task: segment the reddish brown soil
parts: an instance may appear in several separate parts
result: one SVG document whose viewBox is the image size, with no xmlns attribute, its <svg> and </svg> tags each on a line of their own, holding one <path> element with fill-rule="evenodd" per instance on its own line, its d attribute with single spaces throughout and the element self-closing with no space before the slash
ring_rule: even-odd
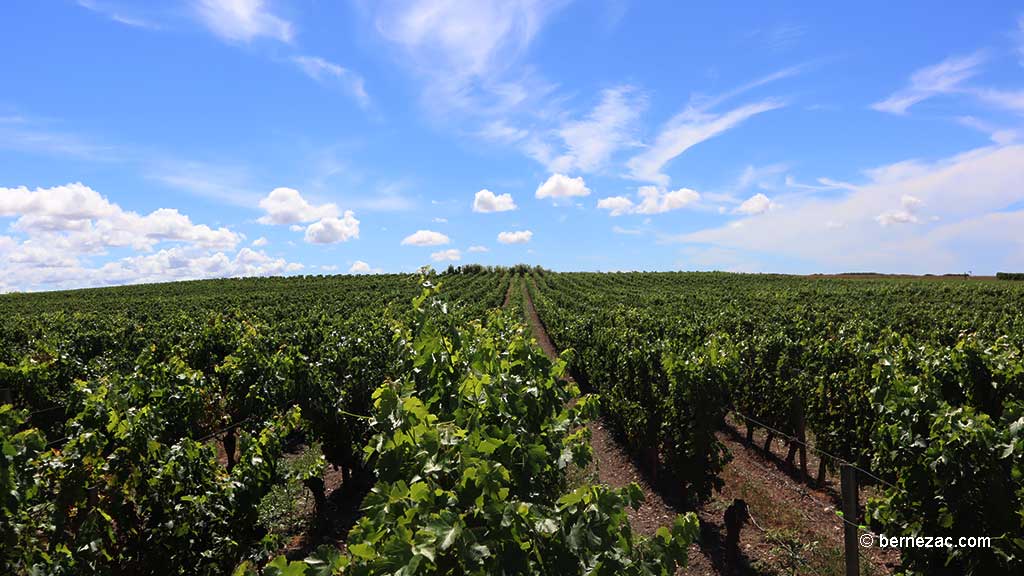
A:
<svg viewBox="0 0 1024 576">
<path fill-rule="evenodd" d="M 700 541 L 691 546 L 689 565 L 679 573 L 690 575 L 759 574 L 843 574 L 843 521 L 836 513 L 837 487 L 830 481 L 820 490 L 809 487 L 785 461 L 787 446 L 777 439 L 770 454 L 762 451 L 764 436 L 756 433 L 753 446 L 747 446 L 739 430 L 730 422 L 718 436 L 733 456 L 720 475 L 724 487 L 696 511 L 701 523 Z M 630 511 L 630 525 L 636 533 L 649 536 L 684 510 L 678 505 L 678 491 L 669 486 L 655 485 L 639 470 L 633 459 L 616 440 L 602 420 L 589 424 L 598 482 L 619 488 L 635 481 L 644 493 L 645 501 L 638 511 Z M 756 524 L 748 523 L 741 532 L 739 566 L 732 569 L 726 565 L 724 551 L 725 532 L 723 514 L 734 499 L 745 499 Z M 861 574 L 890 574 L 899 559 L 898 554 L 861 549 Z M 535 338 L 547 355 L 555 357 L 558 351 L 550 340 L 523 283 L 525 315 Z M 817 460 L 809 455 L 809 470 L 817 471 Z"/>
<path fill-rule="evenodd" d="M 513 277 L 506 292 L 506 294 L 501 308 L 508 308 L 512 292 L 518 281 L 518 277 Z"/>
</svg>

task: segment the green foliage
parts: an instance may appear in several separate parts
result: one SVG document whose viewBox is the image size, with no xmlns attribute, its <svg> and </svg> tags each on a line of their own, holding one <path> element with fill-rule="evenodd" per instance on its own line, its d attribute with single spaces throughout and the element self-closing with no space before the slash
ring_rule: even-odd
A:
<svg viewBox="0 0 1024 576">
<path fill-rule="evenodd" d="M 445 282 L 444 291 L 424 291 L 415 275 L 258 278 L 0 296 L 0 393 L 14 405 L 0 408 L 1 561 L 4 573 L 107 574 L 161 572 L 171 574 L 269 573 L 293 574 L 374 573 L 387 569 L 454 573 L 525 572 L 658 573 L 669 571 L 697 530 L 690 515 L 646 541 L 630 535 L 624 509 L 637 504 L 638 492 L 580 485 L 567 474 L 590 460 L 585 423 L 600 408 L 613 429 L 638 455 L 653 456 L 693 504 L 711 494 L 727 455 L 715 438 L 726 410 L 734 410 L 792 435 L 803 421 L 818 448 L 870 469 L 887 483 L 869 509 L 871 526 L 889 535 L 995 536 L 993 549 L 905 550 L 903 570 L 914 573 L 1015 573 L 1024 556 L 1022 360 L 1024 340 L 1024 291 L 1019 283 L 968 279 L 848 279 L 672 273 L 561 274 L 524 266 L 496 269 L 465 266 L 428 278 Z M 282 486 L 306 485 L 323 502 L 323 465 L 337 466 L 347 481 L 376 482 L 346 554 L 326 546 L 301 562 L 265 561 L 277 541 L 264 513 Z M 513 318 L 522 304 L 522 285 L 528 290 L 554 343 L 572 352 L 553 364 L 535 349 Z M 324 457 L 292 462 L 284 452 L 300 442 L 320 445 Z M 566 369 L 592 397 L 558 380 Z M 488 313 L 509 294 L 509 315 Z"/>
<path fill-rule="evenodd" d="M 869 470 L 896 488 L 878 483 L 885 493 L 871 504 L 872 526 L 889 536 L 994 536 L 993 549 L 905 549 L 903 570 L 921 574 L 1019 573 L 1024 563 L 1024 473 L 1021 466 L 1024 327 L 1024 293 L 1017 284 L 972 280 L 835 279 L 713 274 L 548 274 L 531 278 L 533 299 L 555 343 L 579 351 L 572 368 L 580 380 L 602 394 L 604 416 L 636 450 L 660 444 L 660 456 L 691 496 L 704 496 L 716 485 L 722 452 L 707 441 L 718 427 L 724 406 L 786 434 L 796 435 L 802 418 L 816 447 Z M 876 483 L 870 476 L 861 476 L 861 482 Z"/>
<path fill-rule="evenodd" d="M 880 424 L 875 434 L 874 464 L 877 469 L 891 471 L 896 484 L 870 503 L 871 518 L 885 534 L 941 536 L 993 536 L 992 548 L 915 548 L 904 550 L 904 563 L 909 572 L 933 574 L 977 574 L 1012 573 L 1024 563 L 1024 423 L 1024 405 L 1020 351 L 1002 341 L 982 349 L 974 336 L 966 335 L 952 348 L 918 345 L 906 340 L 874 368 L 877 385 L 873 390 L 880 414 Z"/>
</svg>

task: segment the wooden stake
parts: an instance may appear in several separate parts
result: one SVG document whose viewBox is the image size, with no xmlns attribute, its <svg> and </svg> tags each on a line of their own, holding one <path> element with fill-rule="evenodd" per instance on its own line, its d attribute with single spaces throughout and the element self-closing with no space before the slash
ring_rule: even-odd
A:
<svg viewBox="0 0 1024 576">
<path fill-rule="evenodd" d="M 841 466 L 841 487 L 844 518 L 844 540 L 846 576 L 859 576 L 859 548 L 857 528 L 858 518 L 858 503 L 856 470 L 848 464 L 844 463 Z"/>
</svg>

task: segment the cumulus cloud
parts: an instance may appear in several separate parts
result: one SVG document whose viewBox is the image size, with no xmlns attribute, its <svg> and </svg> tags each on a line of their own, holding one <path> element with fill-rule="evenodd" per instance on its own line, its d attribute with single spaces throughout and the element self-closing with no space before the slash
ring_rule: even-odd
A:
<svg viewBox="0 0 1024 576">
<path fill-rule="evenodd" d="M 316 206 L 307 202 L 297 190 L 284 187 L 274 188 L 265 198 L 259 200 L 259 206 L 267 213 L 257 220 L 263 224 L 275 224 L 280 225 L 314 221 L 323 218 L 337 217 L 338 213 L 337 207 L 331 203 Z"/>
<path fill-rule="evenodd" d="M 635 210 L 640 214 L 658 214 L 679 209 L 698 201 L 700 197 L 699 193 L 691 189 L 683 188 L 671 191 L 665 191 L 653 186 L 644 186 L 639 189 L 638 193 L 642 200 Z"/>
<path fill-rule="evenodd" d="M 772 209 L 774 205 L 771 199 L 763 193 L 757 193 L 740 204 L 733 212 L 745 215 L 757 215 L 765 213 Z"/>
<path fill-rule="evenodd" d="M 527 230 L 525 231 L 505 231 L 498 233 L 497 241 L 503 244 L 521 244 L 528 243 L 532 238 L 532 231 Z"/>
<path fill-rule="evenodd" d="M 382 273 L 382 269 L 372 267 L 367 263 L 360 260 L 355 260 L 348 270 L 348 274 L 377 274 Z"/>
<path fill-rule="evenodd" d="M 609 216 L 618 216 L 631 213 L 634 208 L 634 203 L 629 198 L 622 196 L 614 196 L 600 199 L 597 204 L 597 208 L 609 210 Z"/>
<path fill-rule="evenodd" d="M 640 201 L 637 205 L 629 198 L 622 196 L 607 197 L 598 201 L 597 208 L 608 210 L 610 216 L 618 216 L 626 214 L 659 214 L 683 208 L 700 200 L 700 194 L 693 190 L 686 188 L 669 191 L 653 186 L 641 186 L 638 191 Z"/>
<path fill-rule="evenodd" d="M 482 189 L 475 194 L 473 205 L 473 211 L 483 213 L 508 211 L 515 210 L 517 207 L 511 195 L 507 193 L 497 195 L 486 189 Z"/>
<path fill-rule="evenodd" d="M 323 218 L 307 227 L 305 233 L 305 242 L 310 243 L 323 244 L 343 242 L 359 238 L 359 222 L 351 210 L 345 212 L 342 218 L 329 217 Z"/>
<path fill-rule="evenodd" d="M 779 101 L 763 101 L 757 103 L 745 105 L 721 114 L 708 112 L 702 108 L 689 108 L 672 118 L 661 130 L 650 147 L 627 162 L 631 177 L 637 180 L 654 182 L 664 186 L 668 184 L 670 178 L 662 172 L 665 165 L 692 147 L 736 127 L 751 117 L 783 107 Z"/>
<path fill-rule="evenodd" d="M 72 183 L 67 185 L 31 190 L 25 187 L 13 188 L 0 188 L 0 217 L 17 217 L 11 228 L 29 236 L 45 240 L 56 246 L 67 247 L 79 252 L 99 252 L 112 247 L 128 247 L 148 251 L 161 242 L 181 242 L 208 248 L 232 248 L 242 239 L 239 235 L 224 227 L 214 229 L 206 225 L 193 224 L 188 216 L 170 208 L 160 208 L 144 216 L 131 211 L 126 211 L 86 185 L 79 183 Z"/>
<path fill-rule="evenodd" d="M 589 195 L 591 191 L 586 185 L 582 177 L 571 178 L 562 174 L 557 173 L 552 175 L 543 183 L 538 187 L 535 193 L 535 197 L 539 199 L 550 198 L 556 200 L 564 198 L 577 197 L 584 197 Z"/>
<path fill-rule="evenodd" d="M 278 275 L 297 272 L 304 268 L 301 264 L 271 257 L 260 251 L 244 248 L 233 254 L 220 251 L 210 251 L 196 246 L 174 246 L 148 254 L 139 254 L 97 264 L 25 242 L 16 254 L 0 254 L 0 262 L 12 285 L 25 290 L 48 289 L 61 289 L 210 278 Z"/>
<path fill-rule="evenodd" d="M 424 246 L 432 246 L 450 244 L 450 238 L 446 235 L 439 232 L 428 230 L 419 230 L 414 233 L 406 237 L 401 241 L 401 245 Z"/>
<path fill-rule="evenodd" d="M 906 194 L 901 197 L 901 208 L 884 212 L 876 217 L 876 221 L 883 226 L 888 226 L 894 224 L 905 224 L 918 223 L 919 221 L 916 215 L 917 210 L 922 204 L 921 200 L 909 194 Z"/>
<path fill-rule="evenodd" d="M 769 262 L 783 261 L 797 270 L 834 271 L 865 270 L 912 273 L 1010 269 L 1024 265 L 1024 236 L 1019 232 L 1024 222 L 1024 212 L 1019 207 L 1024 171 L 1024 145 L 980 148 L 933 163 L 912 161 L 895 163 L 866 172 L 867 182 L 840 193 L 789 198 L 785 204 L 760 216 L 717 227 L 679 235 L 671 239 L 694 246 L 745 252 L 750 259 Z"/>
<path fill-rule="evenodd" d="M 51 289 L 231 276 L 248 276 L 289 273 L 302 269 L 302 264 L 271 257 L 256 249 L 267 242 L 262 237 L 252 243 L 253 247 L 232 252 L 243 237 L 228 229 L 193 223 L 189 217 L 172 208 L 161 208 L 145 215 L 127 211 L 84 184 L 75 183 L 51 188 L 0 188 L 0 218 L 14 218 L 9 228 L 14 235 L 0 237 L 0 269 L 4 270 L 6 288 Z M 138 252 L 117 259 L 102 261 L 112 248 L 130 249 Z"/>
<path fill-rule="evenodd" d="M 440 251 L 431 254 L 431 258 L 436 262 L 447 261 L 457 261 L 461 259 L 461 252 L 457 249 L 449 249 Z"/>
<path fill-rule="evenodd" d="M 294 28 L 292 23 L 276 15 L 269 10 L 263 0 L 197 0 L 194 5 L 197 16 L 213 33 L 225 40 L 233 42 L 249 42 L 257 38 L 265 37 L 284 42 L 290 42 L 294 36 Z"/>
<path fill-rule="evenodd" d="M 471 253 L 482 253 L 490 251 L 486 246 L 475 245 L 469 247 L 467 251 Z"/>
<path fill-rule="evenodd" d="M 920 69 L 912 74 L 908 85 L 882 101 L 876 103 L 871 106 L 874 110 L 900 115 L 905 114 L 910 107 L 922 101 L 937 95 L 949 93 L 958 90 L 963 82 L 976 74 L 978 68 L 985 58 L 983 52 L 966 56 L 949 58 L 937 64 Z"/>
</svg>

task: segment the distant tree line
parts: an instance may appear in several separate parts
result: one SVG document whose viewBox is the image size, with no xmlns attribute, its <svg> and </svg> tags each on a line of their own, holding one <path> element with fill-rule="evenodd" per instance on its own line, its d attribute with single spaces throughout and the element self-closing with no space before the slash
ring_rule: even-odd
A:
<svg viewBox="0 0 1024 576">
<path fill-rule="evenodd" d="M 997 272 L 996 278 L 1002 280 L 1007 280 L 1020 281 L 1024 280 L 1024 273 L 1018 272 L 1019 273 Z"/>
<path fill-rule="evenodd" d="M 539 266 L 530 266 L 526 264 L 517 264 L 511 267 L 505 266 L 487 266 L 479 264 L 468 264 L 457 266 L 450 264 L 444 272 L 445 275 L 464 274 L 485 274 L 502 273 L 509 271 L 515 274 L 527 274 L 531 273 L 543 276 L 546 270 Z"/>
</svg>

